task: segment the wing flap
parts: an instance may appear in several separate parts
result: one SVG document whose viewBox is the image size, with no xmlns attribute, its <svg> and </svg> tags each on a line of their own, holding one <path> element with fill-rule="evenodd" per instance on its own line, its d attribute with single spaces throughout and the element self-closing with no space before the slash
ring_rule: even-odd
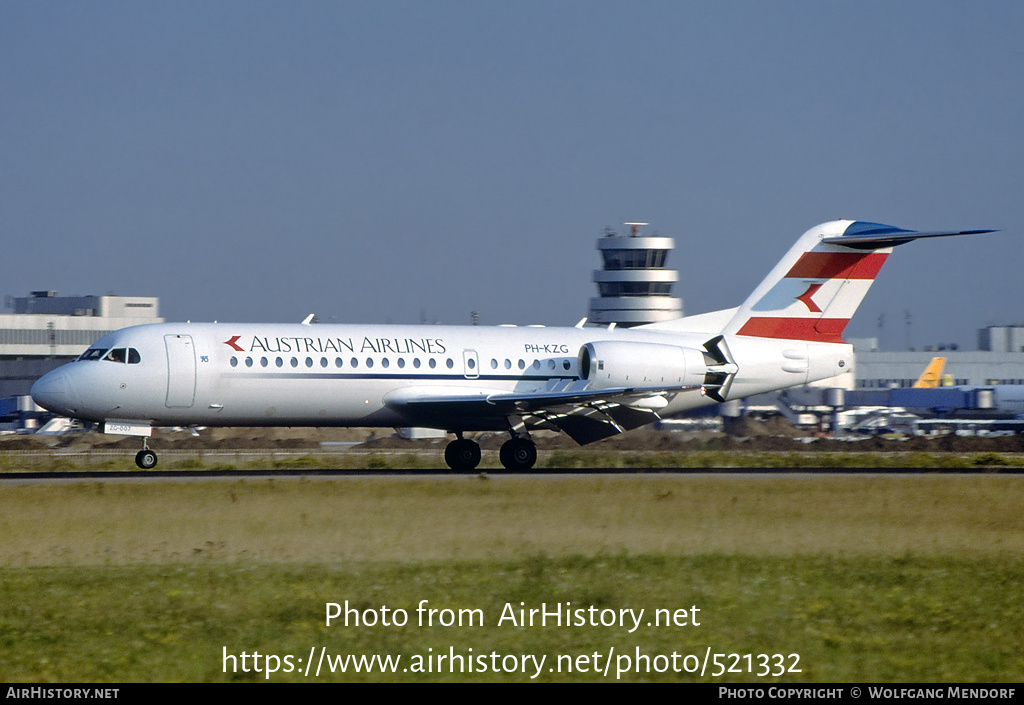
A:
<svg viewBox="0 0 1024 705">
<path fill-rule="evenodd" d="M 625 431 L 613 424 L 601 413 L 592 409 L 582 409 L 572 414 L 551 419 L 554 424 L 579 444 L 583 445 L 616 435 Z"/>
<path fill-rule="evenodd" d="M 625 387 L 605 389 L 587 389 L 588 380 L 573 380 L 553 379 L 540 389 L 529 392 L 512 392 L 482 389 L 468 391 L 464 388 L 452 387 L 409 387 L 390 392 L 382 399 L 386 405 L 397 410 L 406 410 L 429 407 L 460 408 L 470 411 L 475 410 L 488 415 L 511 413 L 530 413 L 574 405 L 613 404 L 628 405 L 656 396 L 700 389 L 694 386 Z"/>
<path fill-rule="evenodd" d="M 700 387 L 650 387 L 599 389 L 588 389 L 588 380 L 551 379 L 538 390 L 527 392 L 512 392 L 482 389 L 468 391 L 464 388 L 448 387 L 414 387 L 394 390 L 383 398 L 386 405 L 414 419 L 446 419 L 452 428 L 457 427 L 459 418 L 507 418 L 513 416 L 529 416 L 557 426 L 580 444 L 588 443 L 656 421 L 661 417 L 651 407 L 667 405 L 667 398 L 686 391 L 698 391 Z M 652 400 L 665 400 L 656 405 Z"/>
</svg>

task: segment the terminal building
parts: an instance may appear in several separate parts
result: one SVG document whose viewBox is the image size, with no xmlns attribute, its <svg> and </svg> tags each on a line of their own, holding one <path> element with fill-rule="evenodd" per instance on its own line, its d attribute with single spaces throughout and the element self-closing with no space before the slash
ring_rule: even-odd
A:
<svg viewBox="0 0 1024 705">
<path fill-rule="evenodd" d="M 748 400 L 752 404 L 769 404 L 795 423 L 802 425 L 816 424 L 829 417 L 834 430 L 836 424 L 860 431 L 854 419 L 870 417 L 881 422 L 878 426 L 884 430 L 893 414 L 933 420 L 914 422 L 915 432 L 926 432 L 932 428 L 963 429 L 976 427 L 987 431 L 1024 432 L 1024 350 L 1007 350 L 1007 341 L 1024 340 L 1024 326 L 993 326 L 979 330 L 979 350 L 961 350 L 954 346 L 927 347 L 921 350 L 879 351 L 876 339 L 852 339 L 855 361 L 854 376 L 843 390 L 808 386 Z M 943 358 L 943 372 L 935 388 L 914 388 L 923 372 L 936 357 Z M 845 423 L 836 414 L 840 408 L 845 410 Z M 991 424 L 978 423 L 988 419 Z"/>
<path fill-rule="evenodd" d="M 674 240 L 668 237 L 640 235 L 640 229 L 647 223 L 625 223 L 630 229 L 629 236 L 623 236 L 610 229 L 597 242 L 604 269 L 594 271 L 593 277 L 600 295 L 591 299 L 588 320 L 591 324 L 607 325 L 612 323 L 624 327 L 675 319 L 682 316 L 682 300 L 671 296 L 671 289 L 678 279 L 678 272 L 665 267 L 667 256 L 674 247 Z"/>
<path fill-rule="evenodd" d="M 37 291 L 24 298 L 7 297 L 5 312 L 0 313 L 0 416 L 9 416 L 13 413 L 26 413 L 34 408 L 28 396 L 34 381 L 51 370 L 75 359 L 96 340 L 110 332 L 133 325 L 163 322 L 159 315 L 159 299 L 154 297 L 100 296 L 59 296 L 53 291 Z"/>
<path fill-rule="evenodd" d="M 854 346 L 856 365 L 856 390 L 911 388 L 932 358 L 938 356 L 946 359 L 941 386 L 1024 385 L 1024 326 L 990 326 L 978 330 L 978 350 L 951 349 L 947 346 L 927 347 L 921 350 L 901 351 L 880 351 L 874 338 L 850 340 Z"/>
</svg>

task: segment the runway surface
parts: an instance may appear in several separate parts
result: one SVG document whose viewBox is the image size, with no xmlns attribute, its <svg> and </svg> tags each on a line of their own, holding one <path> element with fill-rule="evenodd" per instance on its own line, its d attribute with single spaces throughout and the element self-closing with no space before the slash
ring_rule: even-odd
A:
<svg viewBox="0 0 1024 705">
<path fill-rule="evenodd" d="M 68 481 L 98 480 L 185 479 L 297 478 L 302 477 L 329 478 L 362 477 L 424 477 L 529 476 L 672 475 L 754 476 L 849 475 L 883 475 L 902 476 L 935 474 L 958 475 L 1024 475 L 1024 468 L 1000 468 L 996 471 L 989 467 L 969 468 L 861 468 L 841 469 L 833 468 L 684 468 L 676 469 L 654 468 L 536 468 L 525 472 L 490 469 L 458 473 L 448 469 L 366 469 L 224 470 L 181 470 L 42 472 L 13 472 L 0 474 L 0 482 L 61 480 Z"/>
</svg>

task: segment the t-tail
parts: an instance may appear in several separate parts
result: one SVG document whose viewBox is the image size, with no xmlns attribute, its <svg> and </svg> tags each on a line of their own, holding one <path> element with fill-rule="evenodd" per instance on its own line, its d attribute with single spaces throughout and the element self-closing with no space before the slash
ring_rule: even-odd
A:
<svg viewBox="0 0 1024 705">
<path fill-rule="evenodd" d="M 826 343 L 843 343 L 843 332 L 894 247 L 915 239 L 992 232 L 992 230 L 972 230 L 925 232 L 906 230 L 887 225 L 859 221 L 839 220 L 818 225 L 806 232 L 738 309 L 722 332 L 729 335 Z"/>
</svg>

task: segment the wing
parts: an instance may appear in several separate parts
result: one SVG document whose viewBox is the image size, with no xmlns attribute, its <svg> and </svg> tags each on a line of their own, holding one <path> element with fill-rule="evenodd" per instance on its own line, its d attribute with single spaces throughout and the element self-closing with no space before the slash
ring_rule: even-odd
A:
<svg viewBox="0 0 1024 705">
<path fill-rule="evenodd" d="M 426 419 L 434 423 L 444 420 L 443 426 L 458 425 L 458 419 L 501 419 L 511 421 L 518 418 L 531 426 L 554 425 L 582 445 L 648 424 L 659 419 L 658 410 L 664 408 L 680 393 L 700 394 L 700 387 L 646 387 L 602 389 L 588 389 L 588 380 L 551 379 L 542 388 L 529 392 L 512 392 L 482 389 L 468 391 L 463 388 L 411 387 L 392 391 L 383 399 L 387 406 L 414 419 Z"/>
</svg>

